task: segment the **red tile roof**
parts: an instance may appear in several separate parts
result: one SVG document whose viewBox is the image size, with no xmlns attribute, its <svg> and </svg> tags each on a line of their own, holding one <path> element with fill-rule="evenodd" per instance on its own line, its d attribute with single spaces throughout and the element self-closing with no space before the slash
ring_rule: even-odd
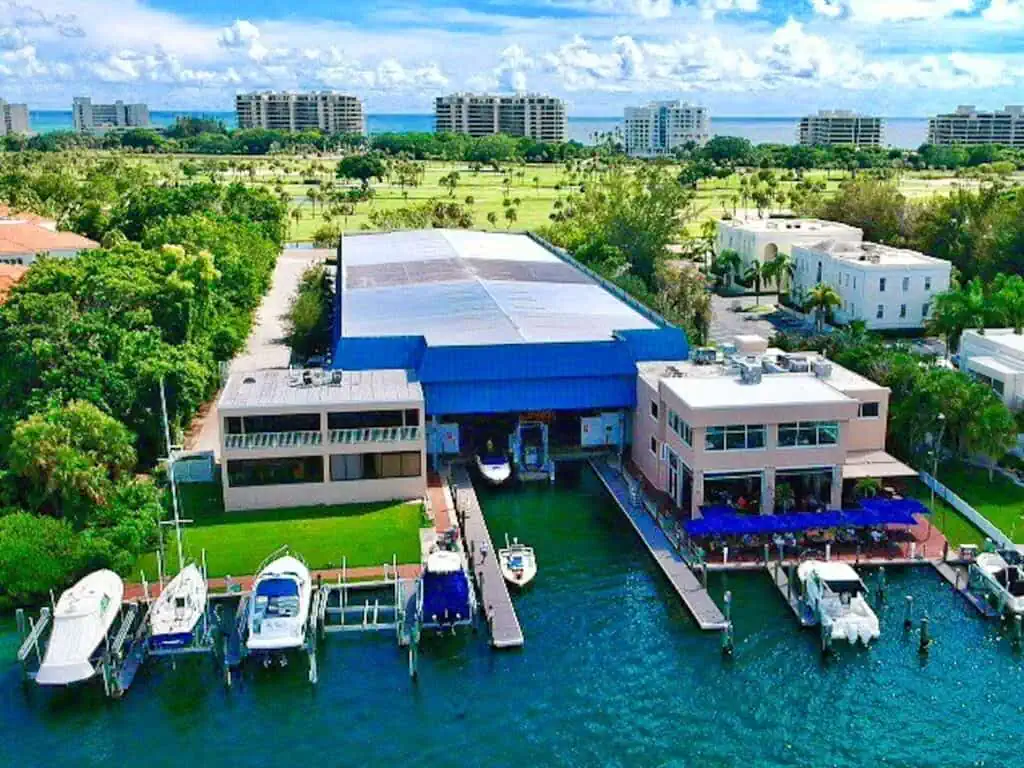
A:
<svg viewBox="0 0 1024 768">
<path fill-rule="evenodd" d="M 20 281 L 28 270 L 28 267 L 13 265 L 4 265 L 0 264 L 0 303 L 4 302 L 7 296 L 15 284 Z"/>
</svg>

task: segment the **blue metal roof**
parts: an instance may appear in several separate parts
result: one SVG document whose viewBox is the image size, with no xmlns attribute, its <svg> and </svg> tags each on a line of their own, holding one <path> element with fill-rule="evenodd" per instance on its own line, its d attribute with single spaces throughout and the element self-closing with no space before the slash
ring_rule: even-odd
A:
<svg viewBox="0 0 1024 768">
<path fill-rule="evenodd" d="M 340 339 L 336 345 L 333 360 L 333 367 L 345 370 L 400 369 L 415 370 L 419 368 L 426 346 L 423 336 L 392 336 L 390 337 L 353 337 Z"/>
<path fill-rule="evenodd" d="M 543 410 L 577 410 L 631 408 L 636 404 L 636 377 L 608 376 L 601 378 L 559 378 L 539 380 L 474 381 L 423 384 L 427 415 L 442 415 L 502 413 Z"/>
<path fill-rule="evenodd" d="M 427 347 L 418 371 L 420 381 L 426 383 L 441 382 L 521 380 L 618 376 L 635 377 L 636 366 L 628 345 L 617 341 L 587 342 Z"/>
<path fill-rule="evenodd" d="M 687 336 L 684 330 L 676 327 L 661 327 L 663 328 L 644 330 L 640 329 L 622 330 L 616 331 L 615 336 L 627 344 L 636 362 L 644 361 L 685 360 L 689 358 L 689 348 Z"/>
</svg>

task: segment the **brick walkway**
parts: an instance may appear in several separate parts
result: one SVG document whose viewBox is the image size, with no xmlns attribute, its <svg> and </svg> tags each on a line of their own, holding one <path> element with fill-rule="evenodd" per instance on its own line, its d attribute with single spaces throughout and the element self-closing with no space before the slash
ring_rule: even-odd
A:
<svg viewBox="0 0 1024 768">
<path fill-rule="evenodd" d="M 428 477 L 428 493 L 434 518 L 434 528 L 439 533 L 449 530 L 454 523 L 454 511 L 451 507 L 449 494 L 446 489 L 443 480 L 436 473 L 431 473 Z"/>
</svg>

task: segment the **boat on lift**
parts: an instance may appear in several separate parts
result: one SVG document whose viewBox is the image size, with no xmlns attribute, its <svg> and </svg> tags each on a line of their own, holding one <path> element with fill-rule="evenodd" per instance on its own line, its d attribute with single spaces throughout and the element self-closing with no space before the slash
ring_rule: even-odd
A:
<svg viewBox="0 0 1024 768">
<path fill-rule="evenodd" d="M 419 583 L 418 606 L 423 628 L 454 631 L 457 626 L 472 624 L 475 607 L 475 597 L 461 552 L 446 550 L 436 550 L 428 555 Z"/>
<path fill-rule="evenodd" d="M 846 639 L 852 646 L 859 641 L 865 646 L 880 636 L 880 622 L 866 600 L 867 588 L 853 567 L 845 563 L 834 561 L 807 560 L 798 566 L 797 575 L 802 587 L 803 599 L 831 635 L 832 640 Z"/>
<path fill-rule="evenodd" d="M 44 657 L 35 678 L 37 684 L 49 686 L 67 685 L 91 678 L 99 669 L 99 650 L 121 608 L 124 590 L 123 582 L 115 572 L 105 569 L 90 573 L 62 594 L 53 611 L 53 625 Z"/>
<path fill-rule="evenodd" d="M 260 568 L 252 589 L 248 621 L 248 633 L 245 645 L 249 651 L 269 653 L 303 647 L 305 642 L 312 587 L 309 569 L 301 559 L 283 548 L 273 555 L 271 560 Z"/>
<path fill-rule="evenodd" d="M 500 569 L 505 580 L 513 586 L 524 587 L 532 581 L 537 571 L 537 562 L 533 548 L 520 543 L 516 537 L 510 542 L 507 533 L 505 537 L 506 546 L 498 551 Z"/>
<path fill-rule="evenodd" d="M 506 454 L 478 454 L 475 458 L 476 466 L 482 477 L 490 484 L 494 486 L 499 486 L 510 480 L 512 473 L 511 462 Z"/>
<path fill-rule="evenodd" d="M 1024 614 L 1024 557 L 1014 550 L 1005 550 L 998 552 L 985 552 L 978 554 L 970 569 L 980 577 L 988 591 L 997 596 L 1005 610 L 1014 614 Z"/>
<path fill-rule="evenodd" d="M 192 644 L 196 626 L 206 611 L 207 601 L 207 583 L 201 570 L 194 562 L 183 568 L 164 588 L 154 603 L 149 615 L 150 629 L 149 645 L 151 650 L 162 650 L 186 647 Z"/>
</svg>

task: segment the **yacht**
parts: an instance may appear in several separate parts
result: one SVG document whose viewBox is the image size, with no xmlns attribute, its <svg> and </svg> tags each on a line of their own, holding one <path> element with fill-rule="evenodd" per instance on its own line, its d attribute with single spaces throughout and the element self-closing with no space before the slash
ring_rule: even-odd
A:
<svg viewBox="0 0 1024 768">
<path fill-rule="evenodd" d="M 150 628 L 149 646 L 153 650 L 180 648 L 192 645 L 196 625 L 205 612 L 207 603 L 207 584 L 199 567 L 194 562 L 183 568 L 162 591 L 154 603 L 149 616 Z"/>
<path fill-rule="evenodd" d="M 436 550 L 428 555 L 425 567 L 419 583 L 419 608 L 423 626 L 427 628 L 454 630 L 455 626 L 471 624 L 475 607 L 475 596 L 461 555 L 458 551 Z"/>
<path fill-rule="evenodd" d="M 537 573 L 537 562 L 533 548 L 521 544 L 516 537 L 510 542 L 506 533 L 506 546 L 498 551 L 500 569 L 506 581 L 513 586 L 523 587 L 530 583 Z"/>
<path fill-rule="evenodd" d="M 91 678 L 98 670 L 98 651 L 120 610 L 124 589 L 122 579 L 111 570 L 98 570 L 86 576 L 62 594 L 53 611 L 53 625 L 45 655 L 35 679 L 39 685 L 66 685 Z"/>
<path fill-rule="evenodd" d="M 1015 614 L 1024 613 L 1024 562 L 1020 554 L 1012 550 L 1005 550 L 1000 552 L 985 552 L 977 555 L 972 571 L 982 579 L 989 590 L 998 596 L 1005 610 Z"/>
<path fill-rule="evenodd" d="M 477 454 L 475 458 L 477 468 L 483 478 L 490 484 L 496 486 L 502 485 L 509 480 L 512 474 L 511 464 L 507 455 L 502 454 L 486 455 Z"/>
<path fill-rule="evenodd" d="M 866 601 L 867 589 L 857 573 L 852 566 L 842 562 L 810 560 L 800 564 L 797 571 L 804 601 L 824 625 L 826 629 L 831 628 L 831 640 L 845 639 L 852 645 L 859 641 L 866 646 L 880 635 L 880 624 L 876 615 Z"/>
<path fill-rule="evenodd" d="M 285 552 L 260 568 L 252 589 L 248 623 L 248 634 L 246 645 L 249 651 L 264 652 L 282 651 L 301 647 L 305 642 L 312 587 L 309 569 L 303 561 L 293 554 Z"/>
</svg>

